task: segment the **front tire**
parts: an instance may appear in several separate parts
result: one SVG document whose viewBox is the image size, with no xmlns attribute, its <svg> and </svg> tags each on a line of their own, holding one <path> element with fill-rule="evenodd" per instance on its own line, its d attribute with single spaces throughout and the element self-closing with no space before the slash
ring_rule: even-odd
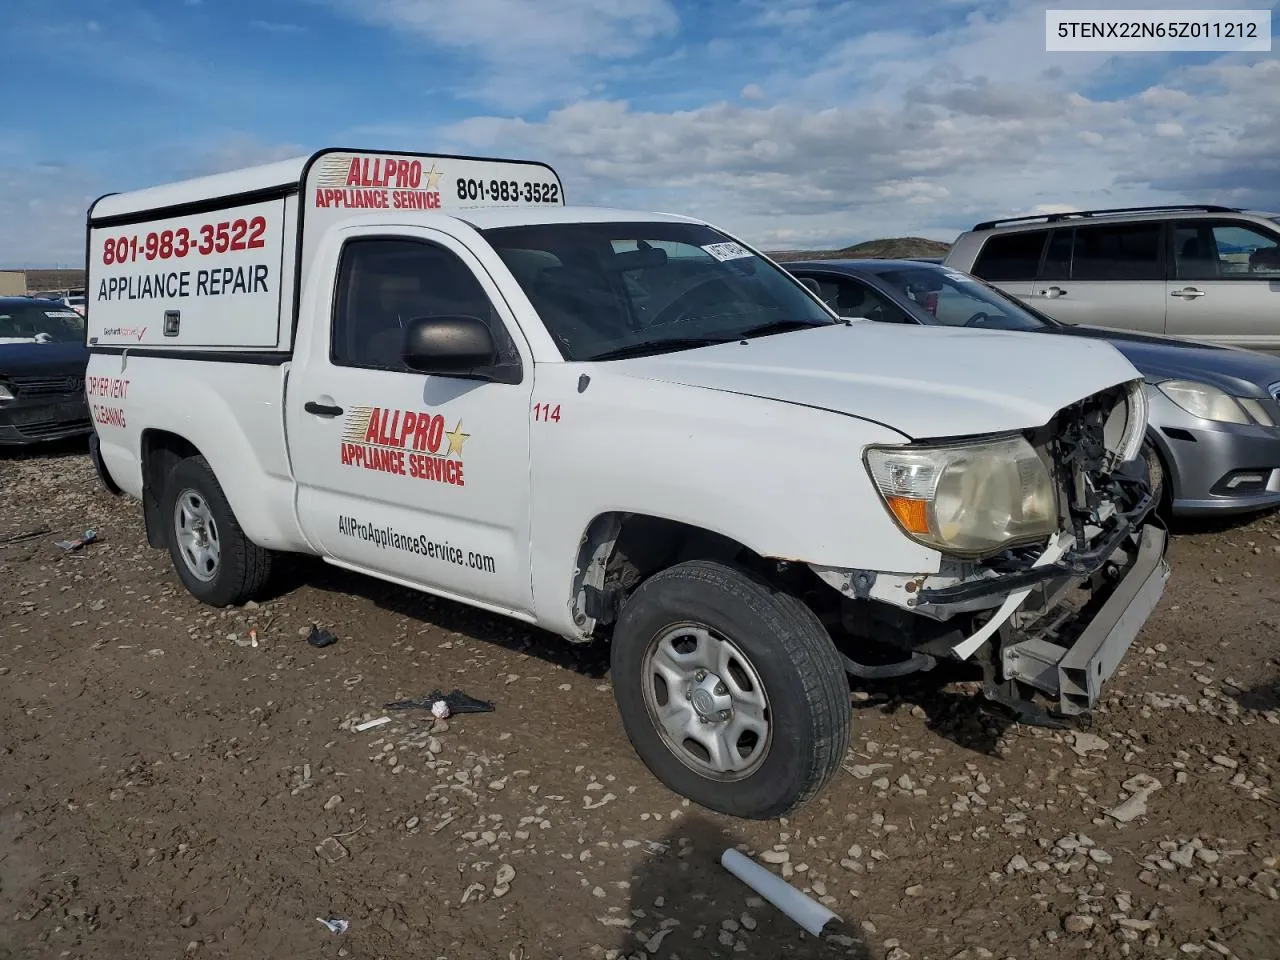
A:
<svg viewBox="0 0 1280 960">
<path fill-rule="evenodd" d="M 251 542 L 243 532 L 217 479 L 204 457 L 196 456 L 179 461 L 169 474 L 163 491 L 161 517 L 165 525 L 167 543 L 176 572 L 188 590 L 201 602 L 214 606 L 239 605 L 257 597 L 269 578 L 272 554 Z"/>
<path fill-rule="evenodd" d="M 779 818 L 810 800 L 824 787 L 845 756 L 850 736 L 849 688 L 846 672 L 829 635 L 814 614 L 801 602 L 746 571 L 707 561 L 691 561 L 663 570 L 643 583 L 624 605 L 613 635 L 611 661 L 614 693 L 626 733 L 646 767 L 669 788 L 708 809 L 743 819 Z"/>
<path fill-rule="evenodd" d="M 1142 444 L 1141 455 L 1146 463 L 1148 471 L 1148 479 L 1155 502 L 1155 513 L 1166 517 L 1171 511 L 1171 491 L 1168 486 L 1168 479 L 1166 470 L 1159 452 L 1151 441 L 1147 440 Z"/>
</svg>

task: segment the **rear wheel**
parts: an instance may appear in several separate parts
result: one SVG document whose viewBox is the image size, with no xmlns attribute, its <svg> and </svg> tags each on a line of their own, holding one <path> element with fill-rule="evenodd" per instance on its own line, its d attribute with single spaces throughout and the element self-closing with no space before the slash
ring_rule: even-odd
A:
<svg viewBox="0 0 1280 960">
<path fill-rule="evenodd" d="M 161 515 L 165 523 L 169 550 L 178 576 L 190 592 L 202 602 L 215 606 L 238 605 L 258 596 L 270 575 L 271 553 L 251 542 L 243 532 L 210 466 L 201 455 L 178 461 L 168 476 L 163 494 Z"/>
<path fill-rule="evenodd" d="M 623 607 L 612 640 L 612 671 L 615 696 L 627 736 L 650 771 L 672 790 L 712 810 L 743 818 L 766 819 L 782 816 L 815 796 L 839 766 L 849 745 L 850 719 L 848 678 L 830 637 L 814 614 L 800 602 L 745 571 L 706 561 L 692 561 L 661 571 L 642 584 Z"/>
</svg>

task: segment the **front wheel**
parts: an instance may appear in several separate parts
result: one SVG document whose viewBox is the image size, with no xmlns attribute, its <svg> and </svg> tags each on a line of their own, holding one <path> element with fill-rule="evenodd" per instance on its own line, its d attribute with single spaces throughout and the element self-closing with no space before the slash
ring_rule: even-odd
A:
<svg viewBox="0 0 1280 960">
<path fill-rule="evenodd" d="M 185 586 L 199 601 L 214 606 L 238 605 L 254 598 L 260 593 L 270 574 L 271 553 L 250 541 L 243 532 L 219 483 L 205 458 L 197 456 L 179 461 L 168 476 L 162 498 L 162 518 L 166 525 L 168 546 L 175 569 Z"/>
<path fill-rule="evenodd" d="M 649 770 L 672 790 L 711 810 L 743 818 L 770 819 L 782 816 L 816 796 L 844 759 L 850 736 L 849 686 L 846 673 L 832 641 L 815 615 L 799 601 L 745 571 L 708 561 L 691 561 L 663 570 L 642 584 L 623 607 L 612 640 L 611 664 L 615 697 L 628 738 Z"/>
<path fill-rule="evenodd" d="M 1166 472 L 1159 453 L 1152 442 L 1148 440 L 1143 443 L 1140 456 L 1144 459 L 1147 466 L 1149 483 L 1155 503 L 1155 512 L 1164 514 L 1168 509 L 1170 498 L 1170 492 L 1167 488 Z"/>
</svg>

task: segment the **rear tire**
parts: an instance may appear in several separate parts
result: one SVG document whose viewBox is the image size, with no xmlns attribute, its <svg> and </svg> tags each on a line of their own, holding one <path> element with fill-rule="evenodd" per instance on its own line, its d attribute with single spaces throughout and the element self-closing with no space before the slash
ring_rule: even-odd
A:
<svg viewBox="0 0 1280 960">
<path fill-rule="evenodd" d="M 647 579 L 624 604 L 614 632 L 611 654 L 613 687 L 624 728 L 643 763 L 670 789 L 709 809 L 743 819 L 779 818 L 815 797 L 843 761 L 850 738 L 850 701 L 847 675 L 830 636 L 815 615 L 799 601 L 746 571 L 699 559 L 671 567 Z"/>
<path fill-rule="evenodd" d="M 249 541 L 244 533 L 215 475 L 203 455 L 180 460 L 170 472 L 162 494 L 160 515 L 168 547 L 176 572 L 186 588 L 201 602 L 213 606 L 240 605 L 259 596 L 270 575 L 272 553 Z"/>
</svg>

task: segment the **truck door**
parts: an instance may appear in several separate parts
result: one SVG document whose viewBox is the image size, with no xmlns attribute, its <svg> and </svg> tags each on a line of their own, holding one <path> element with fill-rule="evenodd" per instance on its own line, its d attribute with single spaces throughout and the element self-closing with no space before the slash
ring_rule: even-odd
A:
<svg viewBox="0 0 1280 960">
<path fill-rule="evenodd" d="M 527 617 L 533 609 L 529 561 L 529 412 L 533 373 L 531 353 L 490 275 L 464 244 L 438 230 L 400 227 L 392 238 L 358 227 L 342 233 L 332 298 L 318 291 L 302 301 L 294 368 L 287 387 L 286 421 L 301 524 L 308 539 L 330 562 Z M 422 374 L 407 368 L 402 360 L 405 327 L 416 318 L 463 315 L 481 318 L 492 331 L 507 382 Z M 331 272 L 334 260 L 320 256 L 315 269 Z"/>
</svg>

